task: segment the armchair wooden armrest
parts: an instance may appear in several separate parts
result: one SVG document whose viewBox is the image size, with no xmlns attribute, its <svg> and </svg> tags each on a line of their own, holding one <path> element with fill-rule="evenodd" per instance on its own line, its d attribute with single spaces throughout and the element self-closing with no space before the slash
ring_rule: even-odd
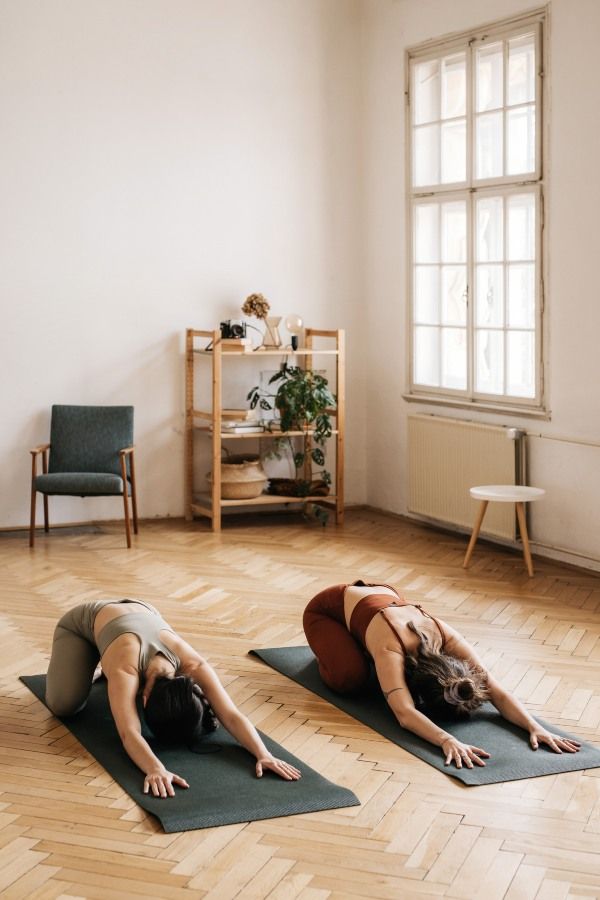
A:
<svg viewBox="0 0 600 900">
<path fill-rule="evenodd" d="M 50 448 L 50 443 L 46 443 L 33 448 L 29 451 L 32 457 L 32 483 L 35 478 L 37 471 L 37 458 L 39 454 L 42 454 L 42 470 L 45 475 L 48 471 L 48 451 Z"/>
<path fill-rule="evenodd" d="M 124 448 L 119 451 L 120 455 L 122 456 L 126 455 L 133 454 L 135 447 L 133 446 L 125 448 Z"/>
<path fill-rule="evenodd" d="M 40 453 L 44 452 L 50 449 L 50 443 L 46 443 L 33 448 L 29 451 L 34 457 Z"/>
</svg>

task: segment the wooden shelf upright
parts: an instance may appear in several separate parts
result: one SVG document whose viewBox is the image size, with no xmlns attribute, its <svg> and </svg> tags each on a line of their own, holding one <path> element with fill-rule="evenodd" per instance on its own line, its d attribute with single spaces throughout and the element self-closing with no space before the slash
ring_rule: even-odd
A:
<svg viewBox="0 0 600 900">
<path fill-rule="evenodd" d="M 185 517 L 190 522 L 196 515 L 210 518 L 213 532 L 221 531 L 222 509 L 226 507 L 247 508 L 256 512 L 258 508 L 279 505 L 301 505 L 310 502 L 334 508 L 336 524 L 342 524 L 344 515 L 344 440 L 345 418 L 345 331 L 339 330 L 305 329 L 305 346 L 296 350 L 289 348 L 266 349 L 244 352 L 222 340 L 219 330 L 211 331 L 188 328 L 186 332 L 185 415 Z M 335 356 L 335 384 L 330 386 L 337 399 L 336 409 L 328 411 L 335 423 L 331 440 L 335 451 L 335 472 L 332 484 L 333 493 L 326 496 L 312 496 L 304 497 L 263 494 L 256 498 L 241 500 L 226 500 L 221 498 L 221 465 L 223 441 L 240 440 L 273 439 L 282 436 L 304 436 L 304 431 L 285 432 L 267 431 L 256 433 L 228 433 L 222 431 L 222 390 L 224 366 L 227 359 L 245 360 L 279 357 L 280 361 L 296 357 L 296 364 L 311 368 L 315 356 Z M 211 490 L 205 492 L 197 491 L 194 482 L 194 446 L 196 434 L 211 438 Z M 210 410 L 195 408 L 195 364 L 201 359 L 210 360 L 212 379 Z M 315 337 L 334 342 L 332 349 L 314 348 Z M 202 349 L 196 345 L 201 339 L 206 344 Z"/>
</svg>

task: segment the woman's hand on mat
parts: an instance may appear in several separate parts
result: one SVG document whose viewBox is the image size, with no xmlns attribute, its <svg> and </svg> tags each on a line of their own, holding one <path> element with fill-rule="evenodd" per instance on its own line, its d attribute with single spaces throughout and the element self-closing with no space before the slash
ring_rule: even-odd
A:
<svg viewBox="0 0 600 900">
<path fill-rule="evenodd" d="M 143 791 L 146 795 L 151 791 L 154 796 L 163 798 L 176 796 L 173 786 L 175 784 L 181 787 L 188 788 L 189 784 L 181 777 L 166 770 L 148 773 L 145 778 Z"/>
<path fill-rule="evenodd" d="M 262 757 L 257 760 L 256 765 L 256 775 L 260 778 L 263 774 L 263 770 L 269 770 L 286 780 L 298 780 L 301 776 L 301 772 L 296 768 L 290 764 L 274 757 Z"/>
<path fill-rule="evenodd" d="M 540 743 L 546 744 L 551 750 L 557 753 L 567 752 L 572 753 L 578 752 L 581 746 L 579 742 L 572 739 L 563 737 L 550 732 L 540 726 L 537 726 L 530 730 L 530 743 L 533 750 L 537 750 Z"/>
<path fill-rule="evenodd" d="M 489 758 L 490 754 L 486 751 L 477 747 L 463 743 L 450 735 L 442 742 L 441 747 L 443 753 L 445 757 L 445 766 L 454 762 L 457 768 L 461 768 L 464 766 L 468 768 L 473 768 L 474 764 L 480 766 L 486 765 L 481 757 Z"/>
</svg>

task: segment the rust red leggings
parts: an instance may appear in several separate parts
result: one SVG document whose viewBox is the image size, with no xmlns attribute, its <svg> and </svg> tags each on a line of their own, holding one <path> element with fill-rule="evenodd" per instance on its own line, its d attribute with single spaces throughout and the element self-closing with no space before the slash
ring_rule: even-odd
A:
<svg viewBox="0 0 600 900">
<path fill-rule="evenodd" d="M 367 655 L 359 643 L 347 629 L 344 614 L 344 592 L 347 584 L 340 584 L 327 588 L 316 595 L 309 603 L 304 611 L 303 626 L 309 644 L 318 661 L 321 678 L 333 690 L 339 693 L 350 693 L 358 690 L 367 682 L 370 672 L 370 665 Z"/>
</svg>

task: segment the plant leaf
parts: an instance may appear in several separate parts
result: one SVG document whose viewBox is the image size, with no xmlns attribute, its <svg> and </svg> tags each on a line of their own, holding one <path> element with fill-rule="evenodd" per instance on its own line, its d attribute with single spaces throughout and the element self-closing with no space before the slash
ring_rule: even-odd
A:
<svg viewBox="0 0 600 900">
<path fill-rule="evenodd" d="M 324 465 L 325 461 L 325 457 L 323 451 L 319 448 L 312 448 L 311 455 L 312 459 L 315 464 L 320 466 Z"/>
</svg>

